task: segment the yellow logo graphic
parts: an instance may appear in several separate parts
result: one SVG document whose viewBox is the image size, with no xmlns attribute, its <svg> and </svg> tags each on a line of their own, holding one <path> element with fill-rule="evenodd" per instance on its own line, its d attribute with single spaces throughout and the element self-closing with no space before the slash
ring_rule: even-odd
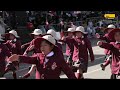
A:
<svg viewBox="0 0 120 90">
<path fill-rule="evenodd" d="M 115 18 L 115 14 L 105 14 L 104 17 L 108 19 L 114 19 Z"/>
</svg>

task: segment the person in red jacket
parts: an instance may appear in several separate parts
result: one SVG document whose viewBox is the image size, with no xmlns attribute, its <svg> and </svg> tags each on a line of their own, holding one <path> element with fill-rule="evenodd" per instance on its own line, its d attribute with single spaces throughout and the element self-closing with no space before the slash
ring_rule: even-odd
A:
<svg viewBox="0 0 120 90">
<path fill-rule="evenodd" d="M 19 37 L 16 31 L 15 30 L 11 30 L 10 32 L 9 30 L 9 38 L 11 39 L 6 41 L 8 42 L 4 43 L 9 49 L 12 56 L 13 53 L 14 54 L 18 54 L 22 55 L 21 43 L 19 39 Z M 8 71 L 12 70 L 14 79 L 16 79 L 17 78 L 16 73 L 17 68 L 18 70 L 18 62 L 12 62 L 14 63 L 8 62 L 5 72 L 7 73 Z"/>
<path fill-rule="evenodd" d="M 2 39 L 2 37 L 0 33 L 0 77 L 3 77 L 5 73 L 6 59 L 8 57 L 11 55 L 9 50 L 6 45 L 5 46 L 3 42 L 5 41 Z"/>
<path fill-rule="evenodd" d="M 74 46 L 72 42 L 71 44 L 74 34 L 72 33 L 76 30 L 73 28 L 67 28 L 69 29 L 65 32 L 63 33 L 68 35 L 65 37 L 64 35 L 61 40 L 58 40 L 64 43 L 66 43 L 66 53 L 67 59 L 66 57 L 67 61 L 67 62 L 70 66 L 71 68 L 73 60 L 72 59 L 74 48 Z"/>
<path fill-rule="evenodd" d="M 101 47 L 102 48 L 104 48 L 110 50 L 110 51 L 112 54 L 111 53 L 112 57 L 112 60 L 110 61 L 111 73 L 111 79 L 116 79 L 116 76 L 119 75 L 120 71 L 120 29 L 116 29 L 118 28 L 114 29 L 108 34 L 108 35 L 111 40 L 115 40 L 115 42 L 108 43 L 100 41 L 98 41 L 97 45 Z"/>
<path fill-rule="evenodd" d="M 59 38 L 56 36 L 56 32 L 53 29 L 50 29 L 47 31 L 47 34 L 44 34 L 44 35 L 52 35 L 55 39 L 56 40 L 56 44 L 61 50 L 62 51 L 62 45 L 60 43 L 58 43 L 58 40 Z M 23 78 L 24 79 L 24 78 L 28 78 L 33 72 L 36 69 L 36 65 L 32 65 L 31 69 L 29 71 L 29 72 L 22 76 L 22 77 L 20 77 L 22 79 Z M 36 71 L 36 79 L 39 74 L 38 74 L 38 72 Z M 29 52 L 31 47 L 29 47 Z M 38 52 L 35 50 L 35 52 Z M 28 52 L 28 51 L 25 51 Z M 36 54 L 34 53 L 34 54 Z M 33 44 L 32 44 L 33 45 Z M 28 49 L 27 50 L 28 50 Z"/>
<path fill-rule="evenodd" d="M 33 31 L 34 32 L 30 34 L 33 39 L 37 38 L 38 37 L 42 37 L 42 33 L 41 29 L 36 29 Z M 28 49 L 32 46 L 30 45 L 33 45 L 32 41 L 27 43 L 26 43 L 21 46 L 22 49 L 26 48 L 25 49 L 24 55 L 25 54 L 29 54 L 27 53 L 31 51 Z"/>
<path fill-rule="evenodd" d="M 11 40 L 7 40 L 7 42 L 3 44 L 7 45 L 7 46 L 10 50 L 12 55 L 13 54 L 22 54 L 21 45 L 21 41 L 20 43 L 19 37 L 16 31 L 15 30 L 11 30 L 9 33 L 9 39 Z"/>
<path fill-rule="evenodd" d="M 73 66 L 74 67 L 78 70 L 75 70 L 75 74 L 78 79 L 84 78 L 83 77 L 83 73 L 87 72 L 88 62 L 88 52 L 89 50 L 91 62 L 95 61 L 94 60 L 94 56 L 90 41 L 89 40 L 86 35 L 88 33 L 86 32 L 85 31 L 85 30 L 83 26 L 78 26 L 80 27 L 77 27 L 74 33 L 75 35 L 75 39 L 74 37 L 73 42 L 70 42 L 74 44 L 74 47 L 73 58 L 72 58 L 74 63 Z"/>
<path fill-rule="evenodd" d="M 61 70 L 62 71 L 66 74 L 69 79 L 76 79 L 76 78 L 73 72 L 70 68 L 66 63 L 63 56 L 61 51 L 56 45 L 56 43 L 54 37 L 53 37 L 50 35 L 46 35 L 41 38 L 39 38 L 35 39 L 34 43 L 35 47 L 40 48 L 40 49 L 42 53 L 35 54 L 37 55 L 33 57 L 34 56 L 30 57 L 21 55 L 15 55 L 17 54 L 10 56 L 12 57 L 9 57 L 8 61 L 19 61 L 19 63 L 23 63 L 36 64 L 37 69 L 39 73 L 39 79 L 60 79 Z"/>
<path fill-rule="evenodd" d="M 112 29 L 115 29 L 115 26 L 112 24 L 108 25 L 108 26 L 104 31 L 106 34 L 104 36 L 100 36 L 97 32 L 96 37 L 99 39 L 104 40 L 108 43 L 113 42 L 113 41 L 109 39 L 108 34 L 108 33 L 112 31 Z M 110 51 L 106 49 L 105 49 L 104 53 L 105 51 L 105 58 L 104 63 L 100 65 L 103 71 L 104 69 L 105 71 L 105 67 L 110 64 L 111 54 L 110 56 Z"/>
<path fill-rule="evenodd" d="M 50 29 L 47 31 L 47 35 L 48 34 L 52 35 L 55 39 L 56 40 L 56 44 L 62 51 L 62 45 L 57 41 L 59 41 L 59 37 L 58 39 L 56 32 L 54 31 L 56 30 Z"/>
<path fill-rule="evenodd" d="M 28 55 L 29 52 L 33 51 L 33 54 L 32 55 L 36 54 L 36 53 L 40 51 L 34 48 L 34 42 L 33 44 L 34 39 L 39 37 L 42 37 L 43 36 L 42 33 L 41 29 L 35 29 L 33 33 L 30 34 L 34 37 L 34 38 L 32 41 L 21 46 L 24 47 L 28 46 L 28 47 L 25 51 L 23 55 Z M 27 78 L 31 75 L 34 70 L 35 72 L 36 68 L 36 65 L 33 64 L 30 68 L 30 69 L 27 73 L 22 76 L 18 76 L 22 79 L 23 79 Z M 38 74 L 37 70 L 36 73 L 36 78 Z"/>
</svg>

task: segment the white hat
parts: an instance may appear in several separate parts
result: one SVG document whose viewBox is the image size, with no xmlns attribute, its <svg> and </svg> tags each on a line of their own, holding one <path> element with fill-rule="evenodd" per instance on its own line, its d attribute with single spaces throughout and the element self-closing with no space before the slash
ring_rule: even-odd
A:
<svg viewBox="0 0 120 90">
<path fill-rule="evenodd" d="M 107 28 L 115 29 L 115 26 L 112 24 L 110 24 L 110 26 L 109 24 Z"/>
<path fill-rule="evenodd" d="M 56 32 L 52 29 L 49 29 L 47 32 L 47 34 L 50 34 L 57 40 Z"/>
<path fill-rule="evenodd" d="M 68 28 L 68 30 L 66 31 L 70 32 L 74 32 L 76 30 L 73 28 Z"/>
<path fill-rule="evenodd" d="M 19 37 L 16 31 L 15 30 L 11 30 L 10 32 L 9 30 L 9 33 L 14 35 L 14 36 L 18 38 Z"/>
<path fill-rule="evenodd" d="M 48 41 L 54 45 L 56 45 L 56 42 L 54 37 L 50 35 L 46 35 L 42 37 L 44 39 Z"/>
<path fill-rule="evenodd" d="M 85 30 L 83 26 L 78 26 L 75 31 L 79 31 L 83 33 L 83 34 L 87 34 L 87 32 L 85 32 Z"/>
<path fill-rule="evenodd" d="M 30 34 L 38 35 L 42 34 L 42 33 L 41 29 L 35 29 L 33 33 Z"/>
<path fill-rule="evenodd" d="M 0 33 L 0 41 L 5 41 L 2 39 L 2 35 Z"/>
</svg>

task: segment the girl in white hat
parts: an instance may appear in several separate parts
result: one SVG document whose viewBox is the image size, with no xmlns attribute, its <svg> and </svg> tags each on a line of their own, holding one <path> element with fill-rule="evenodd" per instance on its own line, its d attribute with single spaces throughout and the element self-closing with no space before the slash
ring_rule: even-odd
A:
<svg viewBox="0 0 120 90">
<path fill-rule="evenodd" d="M 68 35 L 65 37 L 66 36 L 62 37 L 62 39 L 60 41 L 65 43 L 66 45 L 66 53 L 67 59 L 66 57 L 67 60 L 67 62 L 71 67 L 72 63 L 73 60 L 72 59 L 74 48 L 74 44 L 73 46 L 72 39 L 74 38 L 74 34 L 73 34 L 75 30 L 74 28 L 67 28 L 69 29 L 65 32 L 63 33 Z"/>
<path fill-rule="evenodd" d="M 74 37 L 72 44 L 73 42 L 74 46 L 73 59 L 72 57 L 74 64 L 73 62 L 73 67 L 76 77 L 79 79 L 83 78 L 83 73 L 87 72 L 88 62 L 88 52 L 89 50 L 91 62 L 95 61 L 94 60 L 94 56 L 90 41 L 89 40 L 87 37 L 84 36 L 88 33 L 86 32 L 85 31 L 83 26 L 78 26 L 80 27 L 77 27 L 74 33 L 75 35 L 75 39 Z"/>
<path fill-rule="evenodd" d="M 114 42 L 114 41 L 109 39 L 108 35 L 112 30 L 116 28 L 115 25 L 111 24 L 109 25 L 108 26 L 104 31 L 105 33 L 106 34 L 102 36 L 97 33 L 96 34 L 96 38 L 102 40 L 106 41 L 107 43 Z M 105 49 L 104 54 L 105 52 L 105 56 L 104 60 L 105 58 L 104 63 L 103 63 L 100 65 L 103 71 L 104 70 L 106 69 L 104 68 L 110 64 L 108 63 L 111 57 L 110 50 Z"/>
<path fill-rule="evenodd" d="M 10 32 L 9 30 L 9 39 L 11 39 L 6 41 L 8 42 L 5 43 L 10 50 L 11 52 L 11 54 L 22 54 L 21 45 L 21 43 L 19 39 L 20 38 L 15 30 L 11 30 Z"/>
<path fill-rule="evenodd" d="M 21 55 L 16 55 L 16 54 L 11 56 L 8 60 L 9 61 L 19 61 L 19 63 L 23 63 L 36 64 L 37 69 L 39 73 L 39 76 L 35 78 L 40 79 L 60 79 L 61 70 L 62 71 L 66 74 L 69 79 L 76 79 L 76 78 L 74 74 L 67 64 L 66 63 L 63 56 L 61 51 L 56 45 L 56 43 L 54 37 L 53 37 L 50 35 L 46 35 L 41 38 L 36 38 L 34 42 L 34 44 L 36 48 L 40 48 L 41 52 L 41 53 L 36 54 L 36 56 L 32 57 L 28 57 Z"/>
<path fill-rule="evenodd" d="M 6 40 L 8 41 L 4 44 L 9 48 L 11 55 L 14 54 L 20 54 L 21 56 L 22 52 L 21 45 L 21 40 L 20 42 L 19 37 L 16 31 L 15 30 L 11 30 L 10 32 L 9 30 L 9 39 L 11 40 Z M 15 72 L 18 68 L 18 62 L 14 62 L 12 63 L 8 63 L 8 67 L 6 69 L 6 74 L 11 68 L 12 70 L 14 79 L 18 78 L 16 76 L 16 72 Z"/>
<path fill-rule="evenodd" d="M 3 44 L 4 39 L 3 41 L 2 37 L 0 33 L 0 77 L 3 77 L 5 73 L 6 59 L 8 57 L 11 55 L 9 50 L 7 46 Z"/>
<path fill-rule="evenodd" d="M 56 33 L 55 30 L 51 29 L 50 28 L 47 32 L 47 34 L 48 34 L 52 35 L 55 39 L 56 40 L 56 44 L 62 51 L 62 46 L 59 42 L 58 44 L 58 39 L 60 38 L 58 38 Z"/>
<path fill-rule="evenodd" d="M 41 29 L 36 29 L 33 31 L 34 32 L 29 35 L 33 38 L 31 39 L 34 39 L 38 37 L 42 37 L 42 33 L 43 34 Z M 20 47 L 25 50 L 22 51 L 27 50 L 25 52 L 27 55 L 28 50 L 29 52 L 28 47 L 30 46 L 31 42 L 29 42 L 24 44 Z"/>
<path fill-rule="evenodd" d="M 23 47 L 27 46 L 27 48 L 24 53 L 23 55 L 28 55 L 29 52 L 33 51 L 33 52 L 32 56 L 33 55 L 41 51 L 34 48 L 34 43 L 33 42 L 35 38 L 42 37 L 42 33 L 43 34 L 41 29 L 36 29 L 32 32 L 34 33 L 31 33 L 31 35 L 34 39 L 30 42 L 23 45 L 21 46 Z M 20 76 L 21 79 L 28 78 L 33 72 L 34 71 L 36 70 L 36 65 L 33 64 L 28 72 L 22 76 Z M 37 74 L 39 72 L 36 72 L 36 76 Z"/>
</svg>

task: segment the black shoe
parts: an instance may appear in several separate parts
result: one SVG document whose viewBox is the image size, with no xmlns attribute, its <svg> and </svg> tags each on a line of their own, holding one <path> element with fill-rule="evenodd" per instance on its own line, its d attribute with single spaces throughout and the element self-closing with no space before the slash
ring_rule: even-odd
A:
<svg viewBox="0 0 120 90">
<path fill-rule="evenodd" d="M 110 78 L 111 79 L 117 79 L 117 75 L 116 74 L 112 74 Z"/>
<path fill-rule="evenodd" d="M 29 71 L 31 68 L 31 66 L 29 66 Z"/>
<path fill-rule="evenodd" d="M 103 71 L 105 70 L 105 68 L 103 64 L 100 65 Z"/>
</svg>

